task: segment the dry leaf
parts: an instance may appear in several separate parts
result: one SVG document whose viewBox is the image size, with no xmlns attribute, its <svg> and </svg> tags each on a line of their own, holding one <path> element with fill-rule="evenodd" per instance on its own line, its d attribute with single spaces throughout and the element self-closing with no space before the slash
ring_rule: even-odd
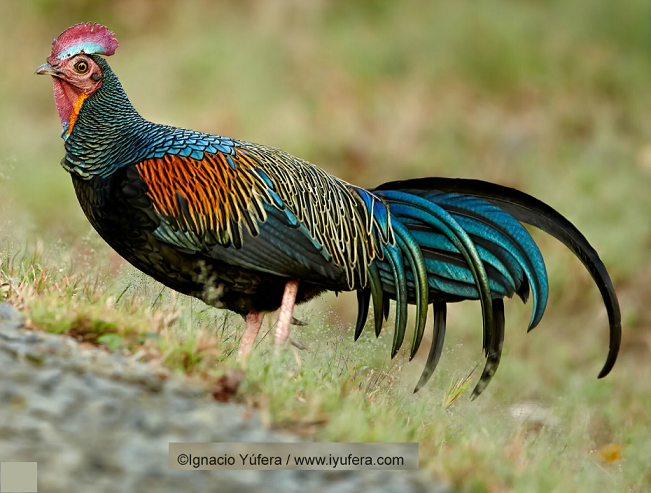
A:
<svg viewBox="0 0 651 493">
<path fill-rule="evenodd" d="M 597 450 L 599 457 L 604 461 L 610 463 L 618 461 L 622 459 L 623 455 L 624 445 L 617 443 L 611 443 L 602 447 Z"/>
<path fill-rule="evenodd" d="M 244 371 L 237 369 L 229 369 L 227 373 L 218 379 L 213 387 L 211 392 L 214 399 L 220 402 L 227 402 L 235 395 L 244 376 Z"/>
</svg>

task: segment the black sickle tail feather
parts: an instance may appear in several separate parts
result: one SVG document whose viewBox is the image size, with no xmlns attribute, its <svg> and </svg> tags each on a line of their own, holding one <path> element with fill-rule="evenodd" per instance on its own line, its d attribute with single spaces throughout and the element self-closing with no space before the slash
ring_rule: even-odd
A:
<svg viewBox="0 0 651 493">
<path fill-rule="evenodd" d="M 503 299 L 493 299 L 493 312 L 495 320 L 495 328 L 496 336 L 488 354 L 484 369 L 478 383 L 472 393 L 471 399 L 478 397 L 490 382 L 496 371 L 500 361 L 504 339 L 505 327 L 505 319 Z"/>
<path fill-rule="evenodd" d="M 433 332 L 431 345 L 426 364 L 421 376 L 414 390 L 414 393 L 418 392 L 429 380 L 436 368 L 440 359 L 442 352 L 446 329 L 447 308 L 447 304 L 443 302 L 433 302 L 434 319 Z"/>
<path fill-rule="evenodd" d="M 361 290 L 357 291 L 358 307 L 358 315 L 354 337 L 354 341 L 357 341 L 361 334 L 365 325 L 367 319 L 370 303 L 371 291 L 367 289 L 368 290 Z"/>
</svg>

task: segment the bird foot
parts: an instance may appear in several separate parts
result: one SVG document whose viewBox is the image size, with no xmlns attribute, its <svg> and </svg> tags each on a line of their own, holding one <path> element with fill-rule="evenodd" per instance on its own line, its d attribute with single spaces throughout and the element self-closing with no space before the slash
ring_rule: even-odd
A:
<svg viewBox="0 0 651 493">
<path fill-rule="evenodd" d="M 264 314 L 260 312 L 250 312 L 246 317 L 246 325 L 241 340 L 236 361 L 242 369 L 245 369 L 248 363 L 255 341 L 263 320 Z"/>
<path fill-rule="evenodd" d="M 286 284 L 281 304 L 280 311 L 274 334 L 274 353 L 278 355 L 283 344 L 289 336 L 290 323 L 292 322 L 292 314 L 298 289 L 298 280 L 290 280 Z"/>
</svg>

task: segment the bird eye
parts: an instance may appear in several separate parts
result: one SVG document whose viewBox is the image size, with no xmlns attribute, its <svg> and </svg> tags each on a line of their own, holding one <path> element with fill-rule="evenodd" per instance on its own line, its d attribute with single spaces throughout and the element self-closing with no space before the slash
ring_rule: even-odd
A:
<svg viewBox="0 0 651 493">
<path fill-rule="evenodd" d="M 75 70 L 80 73 L 85 73 L 88 69 L 89 68 L 87 63 L 84 61 L 78 61 L 74 66 Z"/>
</svg>

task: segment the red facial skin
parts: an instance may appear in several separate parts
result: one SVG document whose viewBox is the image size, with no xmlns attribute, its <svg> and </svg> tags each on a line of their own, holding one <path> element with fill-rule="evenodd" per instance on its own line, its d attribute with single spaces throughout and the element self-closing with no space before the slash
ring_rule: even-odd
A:
<svg viewBox="0 0 651 493">
<path fill-rule="evenodd" d="M 102 86 L 101 71 L 97 64 L 88 56 L 81 54 L 69 58 L 55 61 L 56 65 L 50 62 L 53 68 L 62 73 L 52 77 L 53 83 L 54 97 L 62 126 L 68 129 L 68 135 L 71 131 L 78 113 L 84 100 L 96 92 Z M 80 73 L 80 62 L 85 62 L 87 69 Z"/>
</svg>

